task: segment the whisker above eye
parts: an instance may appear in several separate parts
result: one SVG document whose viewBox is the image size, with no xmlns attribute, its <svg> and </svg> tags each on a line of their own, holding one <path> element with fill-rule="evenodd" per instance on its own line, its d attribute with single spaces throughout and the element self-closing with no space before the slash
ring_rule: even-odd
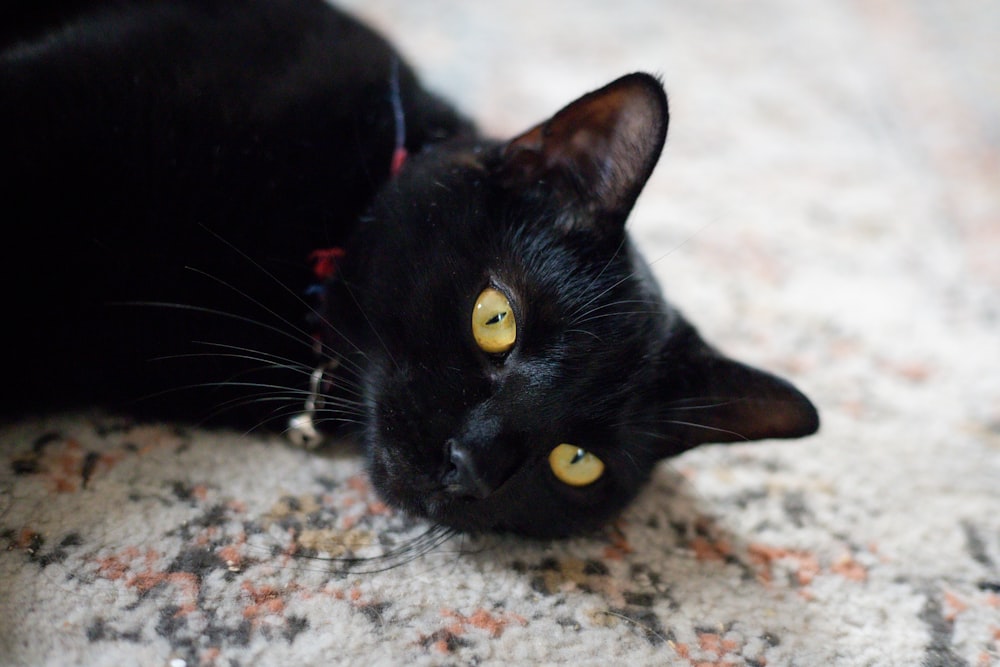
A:
<svg viewBox="0 0 1000 667">
<path fill-rule="evenodd" d="M 697 236 L 701 234 L 706 229 L 716 223 L 718 219 L 714 219 L 704 223 L 679 242 L 654 259 L 647 262 L 651 267 L 670 256 L 681 249 Z"/>
<path fill-rule="evenodd" d="M 609 292 L 637 275 L 638 271 L 632 271 L 591 298 L 572 313 L 570 314 L 570 318 L 573 323 L 578 322 L 578 318 L 580 311 L 586 308 L 595 301 L 599 299 Z M 651 267 L 665 259 L 683 247 L 695 237 L 714 222 L 709 222 L 702 225 L 697 229 L 668 250 L 647 264 Z M 615 252 L 601 271 L 590 284 L 592 286 L 604 273 L 621 251 L 625 241 L 623 240 L 619 245 Z"/>
<path fill-rule="evenodd" d="M 632 315 L 658 315 L 662 313 L 662 311 L 656 310 L 629 310 L 625 311 L 619 311 L 588 316 L 582 319 L 577 320 L 573 322 L 574 325 L 578 325 L 593 321 L 610 317 L 620 317 Z"/>
<path fill-rule="evenodd" d="M 592 315 L 606 309 L 618 306 L 623 306 L 635 304 L 648 305 L 646 306 L 656 305 L 655 302 L 649 299 L 622 299 L 604 304 L 600 304 L 577 316 L 569 322 L 571 326 L 582 322 L 589 321 Z M 623 310 L 611 314 L 628 314 L 636 312 L 650 312 L 646 311 Z"/>
<path fill-rule="evenodd" d="M 612 255 L 593 279 L 588 284 L 583 293 L 588 293 L 596 282 L 602 277 L 618 256 L 626 242 L 626 238 L 622 238 Z M 574 322 L 578 313 L 596 300 L 600 298 L 610 290 L 617 286 L 620 282 L 613 285 L 601 292 L 593 296 L 587 301 L 579 306 L 574 312 L 570 314 L 570 319 Z"/>
<path fill-rule="evenodd" d="M 585 335 L 589 335 L 598 341 L 598 343 L 603 343 L 603 341 L 599 335 L 593 332 L 589 331 L 585 329 L 568 329 L 566 332 L 567 334 L 572 333 L 576 333 Z"/>
</svg>

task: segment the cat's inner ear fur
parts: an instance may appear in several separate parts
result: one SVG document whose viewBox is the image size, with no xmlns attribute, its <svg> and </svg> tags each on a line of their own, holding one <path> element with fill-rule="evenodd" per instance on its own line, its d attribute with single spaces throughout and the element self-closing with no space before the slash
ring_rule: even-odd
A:
<svg viewBox="0 0 1000 667">
<path fill-rule="evenodd" d="M 501 175 L 506 185 L 522 188 L 540 188 L 556 198 L 569 214 L 568 226 L 592 228 L 596 231 L 621 230 L 628 214 L 656 164 L 664 145 L 669 119 L 667 99 L 661 83 L 649 74 L 635 73 L 625 76 L 576 100 L 545 121 L 509 142 L 504 149 L 501 159 Z"/>
</svg>

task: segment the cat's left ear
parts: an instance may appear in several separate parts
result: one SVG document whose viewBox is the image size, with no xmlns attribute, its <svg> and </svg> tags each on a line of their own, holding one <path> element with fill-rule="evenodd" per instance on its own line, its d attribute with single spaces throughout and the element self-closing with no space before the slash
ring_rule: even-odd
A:
<svg viewBox="0 0 1000 667">
<path fill-rule="evenodd" d="M 664 358 L 665 376 L 663 380 L 663 421 L 671 425 L 672 438 L 665 441 L 662 456 L 671 456 L 703 443 L 741 442 L 775 438 L 797 438 L 813 434 L 819 427 L 819 415 L 811 401 L 789 382 L 774 375 L 728 358 L 704 343 L 693 328 L 676 336 Z"/>
<path fill-rule="evenodd" d="M 639 194 L 653 170 L 664 145 L 669 119 L 667 98 L 661 83 L 651 75 L 634 72 L 572 102 L 549 119 L 514 139 L 503 150 L 501 161 L 501 177 L 506 185 L 527 188 L 539 187 L 558 199 L 562 209 L 570 212 L 572 219 L 563 221 L 571 227 L 584 227 L 599 232 L 620 231 Z"/>
</svg>

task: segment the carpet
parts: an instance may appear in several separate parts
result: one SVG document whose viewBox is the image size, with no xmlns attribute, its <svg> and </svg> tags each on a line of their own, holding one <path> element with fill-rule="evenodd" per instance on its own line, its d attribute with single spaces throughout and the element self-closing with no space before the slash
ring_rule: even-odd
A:
<svg viewBox="0 0 1000 667">
<path fill-rule="evenodd" d="M 1000 51 L 1000 6 L 971 0 L 765 2 L 482 2 L 354 0 L 343 3 L 393 37 L 430 85 L 497 136 L 514 135 L 586 91 L 637 68 L 661 74 L 671 99 L 671 129 L 664 155 L 629 224 L 671 300 L 723 351 L 789 377 L 818 404 L 824 422 L 819 435 L 799 441 L 704 447 L 664 463 L 634 505 L 599 535 L 557 542 L 448 535 L 390 510 L 375 496 L 351 444 L 303 452 L 276 435 L 209 430 L 97 412 L 27 415 L 0 428 L 0 665 L 352 665 L 905 665 L 990 667 L 1000 665 Z"/>
</svg>

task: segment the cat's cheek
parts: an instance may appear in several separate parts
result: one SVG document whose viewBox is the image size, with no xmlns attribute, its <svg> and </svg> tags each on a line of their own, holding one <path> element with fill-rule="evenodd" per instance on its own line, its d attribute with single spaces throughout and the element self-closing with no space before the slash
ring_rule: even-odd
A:
<svg viewBox="0 0 1000 667">
<path fill-rule="evenodd" d="M 379 498 L 392 507 L 412 516 L 438 521 L 443 511 L 443 501 L 438 484 L 433 480 L 418 473 L 419 466 L 402 458 L 399 445 L 393 443 L 369 442 L 366 447 L 369 479 Z"/>
<path fill-rule="evenodd" d="M 635 497 L 642 487 L 641 483 L 626 482 L 609 471 L 607 476 L 588 486 L 578 487 L 569 486 L 561 482 L 553 475 L 549 481 L 552 504 L 557 510 L 554 514 L 553 524 L 550 528 L 550 536 L 555 537 L 569 536 L 600 529 L 614 519 Z"/>
</svg>

